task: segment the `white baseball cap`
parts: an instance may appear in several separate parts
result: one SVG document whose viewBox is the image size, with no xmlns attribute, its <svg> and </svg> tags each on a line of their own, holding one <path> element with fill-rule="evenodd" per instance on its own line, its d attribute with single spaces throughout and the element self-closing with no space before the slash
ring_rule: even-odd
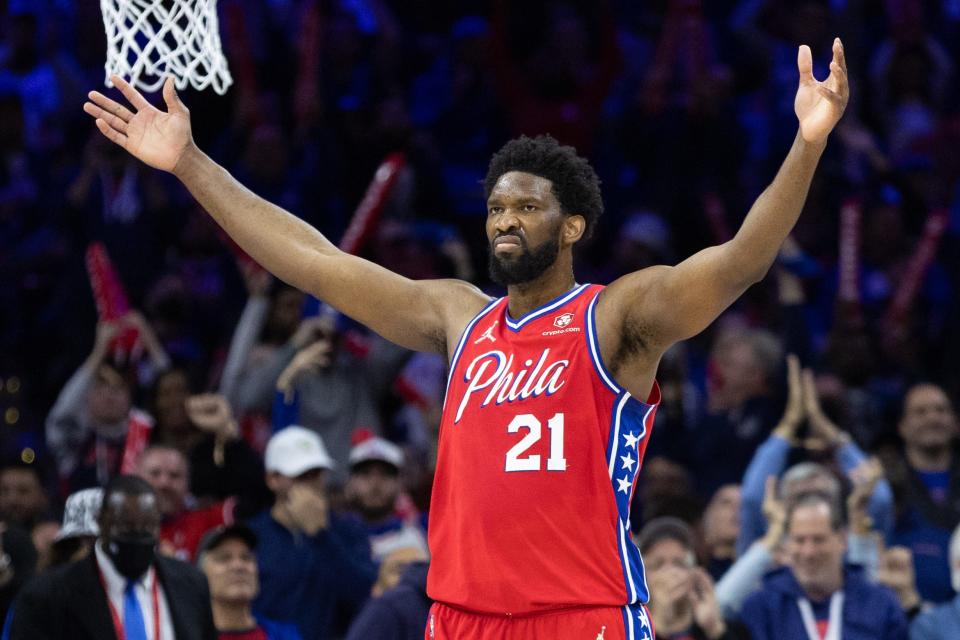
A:
<svg viewBox="0 0 960 640">
<path fill-rule="evenodd" d="M 334 468 L 334 463 L 327 451 L 321 437 L 313 431 L 297 425 L 291 425 L 275 433 L 267 443 L 265 454 L 265 471 L 270 472 L 276 472 L 287 477 L 294 478 L 306 472 L 316 469 L 325 469 L 330 470 Z"/>
<path fill-rule="evenodd" d="M 378 437 L 372 437 L 354 446 L 351 450 L 349 456 L 349 462 L 351 467 L 366 461 L 380 461 L 385 462 L 399 469 L 403 466 L 404 458 L 403 451 L 396 445 L 385 439 Z"/>
<path fill-rule="evenodd" d="M 54 538 L 54 542 L 76 537 L 89 536 L 95 537 L 99 535 L 99 527 L 97 521 L 97 517 L 101 508 L 103 493 L 102 488 L 91 488 L 78 491 L 70 495 L 65 502 L 63 521 L 61 528 Z"/>
</svg>

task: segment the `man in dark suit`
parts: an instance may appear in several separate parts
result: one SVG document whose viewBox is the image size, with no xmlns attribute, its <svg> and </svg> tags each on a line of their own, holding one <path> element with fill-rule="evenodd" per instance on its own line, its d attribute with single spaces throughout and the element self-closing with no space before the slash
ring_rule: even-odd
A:
<svg viewBox="0 0 960 640">
<path fill-rule="evenodd" d="M 15 603 L 10 640 L 102 640 L 118 638 L 129 640 L 216 640 L 217 636 L 211 612 L 209 591 L 204 576 L 191 565 L 156 555 L 155 550 L 159 535 L 161 516 L 156 495 L 148 483 L 134 476 L 117 476 L 106 486 L 99 518 L 100 539 L 89 557 L 42 575 L 26 586 Z"/>
</svg>

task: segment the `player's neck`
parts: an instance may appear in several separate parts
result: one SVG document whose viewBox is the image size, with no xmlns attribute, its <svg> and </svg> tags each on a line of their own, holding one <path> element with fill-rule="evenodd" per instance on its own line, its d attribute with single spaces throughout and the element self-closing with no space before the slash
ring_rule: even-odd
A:
<svg viewBox="0 0 960 640">
<path fill-rule="evenodd" d="M 565 265 L 555 264 L 553 268 L 548 269 L 539 277 L 528 282 L 510 285 L 507 289 L 509 298 L 508 309 L 510 317 L 516 319 L 559 297 L 576 286 L 576 282 L 572 270 L 572 265 Z"/>
</svg>

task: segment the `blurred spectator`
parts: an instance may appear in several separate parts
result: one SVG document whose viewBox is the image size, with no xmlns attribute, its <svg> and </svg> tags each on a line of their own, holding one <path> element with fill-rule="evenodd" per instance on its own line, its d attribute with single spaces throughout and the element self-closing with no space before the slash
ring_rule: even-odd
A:
<svg viewBox="0 0 960 640">
<path fill-rule="evenodd" d="M 11 640 L 56 639 L 91 640 L 113 636 L 149 639 L 216 640 L 207 587 L 202 575 L 192 566 L 154 554 L 158 540 L 161 516 L 157 498 L 149 484 L 139 478 L 122 475 L 113 479 L 104 490 L 103 503 L 99 516 L 100 538 L 93 554 L 82 560 L 62 566 L 42 575 L 22 592 L 17 601 L 10 630 Z"/>
<path fill-rule="evenodd" d="M 364 606 L 350 627 L 346 640 L 365 640 L 369 638 L 380 640 L 419 640 L 423 638 L 432 602 L 426 594 L 426 583 L 429 564 L 424 558 L 410 563 L 405 563 L 403 573 L 397 577 L 392 586 L 377 594 Z M 390 562 L 389 558 L 384 563 L 384 567 Z"/>
<path fill-rule="evenodd" d="M 154 380 L 150 395 L 149 410 L 155 421 L 151 439 L 152 443 L 176 448 L 187 455 L 202 437 L 203 433 L 193 427 L 187 414 L 186 400 L 190 394 L 190 383 L 187 371 L 179 367 L 173 367 L 160 373 Z"/>
<path fill-rule="evenodd" d="M 743 606 L 742 617 L 754 640 L 774 639 L 779 640 L 806 639 L 812 637 L 866 637 L 891 640 L 905 638 L 907 631 L 906 617 L 892 593 L 867 582 L 861 569 L 843 563 L 846 539 L 841 508 L 835 496 L 814 492 L 798 495 L 787 507 L 786 548 L 790 565 L 771 573 L 764 579 L 762 590 L 747 599 Z"/>
<path fill-rule="evenodd" d="M 36 567 L 38 572 L 43 570 L 43 568 L 49 565 L 53 545 L 61 525 L 61 522 L 47 518 L 43 519 L 34 526 L 30 532 L 30 538 L 37 555 L 37 562 Z"/>
<path fill-rule="evenodd" d="M 272 297 L 268 295 L 271 288 L 272 276 L 255 263 L 238 260 L 248 296 L 245 306 L 234 330 L 220 383 L 219 392 L 227 398 L 233 407 L 239 407 L 238 386 L 243 378 L 268 359 L 275 349 L 284 343 L 295 331 L 300 320 L 304 301 L 304 293 L 278 282 L 272 289 Z"/>
<path fill-rule="evenodd" d="M 257 556 L 262 588 L 254 604 L 254 611 L 272 619 L 295 622 L 302 637 L 321 640 L 335 636 L 335 612 L 345 610 L 353 615 L 368 597 L 376 576 L 366 533 L 360 523 L 330 511 L 326 487 L 326 474 L 334 465 L 320 437 L 312 431 L 298 426 L 290 426 L 276 433 L 269 442 L 265 454 L 265 465 L 268 486 L 275 496 L 274 506 L 251 520 L 248 524 L 258 538 Z"/>
<path fill-rule="evenodd" d="M 736 545 L 740 529 L 740 515 L 741 493 L 739 485 L 726 485 L 717 490 L 705 509 L 701 526 L 706 570 L 714 581 L 719 580 L 732 564 L 736 556 Z"/>
<path fill-rule="evenodd" d="M 920 613 L 922 602 L 917 591 L 911 551 L 904 547 L 892 547 L 884 551 L 880 559 L 880 565 L 876 582 L 889 588 L 896 596 L 909 621 L 912 620 Z"/>
<path fill-rule="evenodd" d="M 113 339 L 126 327 L 136 327 L 155 368 L 160 371 L 168 366 L 168 358 L 143 317 L 134 311 L 116 322 L 99 322 L 92 352 L 63 388 L 48 416 L 46 424 L 47 445 L 55 456 L 60 476 L 72 491 L 105 484 L 120 471 L 123 459 L 137 452 L 127 450 L 128 433 L 132 430 L 147 432 L 153 427 L 152 417 L 132 406 L 133 383 L 107 361 Z"/>
<path fill-rule="evenodd" d="M 8 528 L 0 523 L 0 612 L 5 620 L 18 593 L 34 573 L 37 562 L 37 553 L 31 541 L 30 535 L 16 526 Z"/>
<path fill-rule="evenodd" d="M 76 492 L 67 498 L 64 509 L 63 522 L 53 541 L 48 564 L 37 569 L 46 570 L 86 558 L 92 551 L 99 533 L 97 518 L 101 509 L 103 493 L 102 488 L 91 488 Z"/>
<path fill-rule="evenodd" d="M 713 581 L 705 571 L 696 565 L 694 542 L 691 530 L 681 520 L 665 517 L 651 520 L 638 535 L 637 543 L 643 556 L 650 593 L 649 607 L 658 638 L 709 640 L 747 638 L 746 630 L 739 624 L 725 621 L 716 599 Z"/>
<path fill-rule="evenodd" d="M 485 163 L 511 131 L 530 135 L 547 130 L 588 154 L 604 183 L 608 216 L 577 256 L 578 271 L 596 283 L 721 242 L 765 184 L 795 133 L 796 45 L 812 45 L 816 77 L 825 76 L 826 50 L 836 33 L 843 36 L 854 96 L 814 179 L 803 216 L 780 256 L 780 273 L 752 287 L 722 324 L 752 329 L 704 335 L 669 350 L 658 371 L 663 397 L 632 513 L 634 527 L 663 514 L 702 524 L 710 573 L 735 560 L 715 589 L 724 612 L 731 615 L 782 553 L 777 512 L 785 509 L 771 480 L 800 460 L 813 462 L 787 472 L 778 492 L 788 501 L 810 487 L 848 495 L 847 562 L 864 564 L 865 575 L 891 587 L 912 615 L 912 581 L 927 602 L 951 600 L 947 539 L 958 523 L 956 418 L 933 407 L 958 393 L 960 253 L 960 93 L 956 84 L 960 46 L 960 0 L 766 0 L 623 2 L 470 3 L 283 0 L 222 2 L 220 27 L 237 89 L 220 98 L 206 91 L 189 99 L 203 148 L 270 197 L 337 238 L 386 152 L 403 151 L 408 159 L 363 255 L 413 278 L 459 276 L 493 293 L 481 266 L 485 245 L 473 219 L 485 210 L 480 182 Z M 76 100 L 103 79 L 104 26 L 98 3 L 69 0 L 10 0 L 0 11 L 0 279 L 0 408 L 4 452 L 50 454 L 61 480 L 26 533 L 12 524 L 2 537 L 15 574 L 0 590 L 1 606 L 31 570 L 34 550 L 48 563 L 58 497 L 83 486 L 101 486 L 119 471 L 129 472 L 146 442 L 178 448 L 188 460 L 189 486 L 199 508 L 237 496 L 237 517 L 248 517 L 270 504 L 261 454 L 274 428 L 296 423 L 321 433 L 338 467 L 326 474 L 336 489 L 348 479 L 351 429 L 362 424 L 402 445 L 409 457 L 400 477 L 425 509 L 447 361 L 437 354 L 419 355 L 394 383 L 405 355 L 367 338 L 356 339 L 348 321 L 301 338 L 322 321 L 303 322 L 305 298 L 229 247 L 178 185 L 127 157 L 85 121 Z M 133 306 L 147 310 L 159 342 L 178 365 L 115 361 L 107 347 L 62 387 L 83 357 L 95 317 L 82 257 L 91 240 L 106 244 Z M 817 369 L 815 395 L 823 409 L 777 430 L 780 350 L 773 335 Z M 743 482 L 740 555 L 728 558 L 730 483 Z M 941 239 L 926 243 L 928 215 L 941 209 L 950 215 Z M 881 470 L 864 455 L 889 443 Z M 863 202 L 859 222 L 842 215 L 851 201 Z M 229 404 L 204 393 L 218 382 Z M 46 433 L 34 417 L 50 413 Z"/>
<path fill-rule="evenodd" d="M 918 590 L 925 601 L 943 603 L 952 599 L 954 592 L 951 586 L 948 560 L 949 538 L 952 531 L 960 522 L 960 457 L 954 453 L 958 435 L 957 420 L 950 400 L 941 387 L 931 384 L 917 384 L 906 393 L 898 429 L 905 446 L 904 455 L 895 454 L 886 456 L 885 467 L 894 485 L 898 501 L 898 516 L 891 542 L 909 548 L 913 554 Z"/>
<path fill-rule="evenodd" d="M 768 332 L 759 330 L 730 331 L 716 339 L 711 350 L 707 374 L 707 414 L 697 426 L 695 433 L 690 435 L 693 440 L 690 464 L 698 470 L 696 478 L 698 488 L 703 493 L 711 494 L 721 485 L 740 482 L 756 448 L 766 438 L 775 422 L 774 386 L 783 358 L 782 347 L 778 339 Z M 716 464 L 721 458 L 724 464 Z"/>
<path fill-rule="evenodd" d="M 41 42 L 39 30 L 43 14 L 38 8 L 27 3 L 17 3 L 12 9 L 8 18 L 5 50 L 0 58 L 0 86 L 18 93 L 24 106 L 26 140 L 31 149 L 48 151 L 58 141 L 56 115 L 61 106 L 61 94 L 53 67 L 46 58 Z"/>
<path fill-rule="evenodd" d="M 501 103 L 508 112 L 515 132 L 529 134 L 552 133 L 563 143 L 575 146 L 583 152 L 589 151 L 592 145 L 592 136 L 602 112 L 602 106 L 619 66 L 620 56 L 611 2 L 604 1 L 593 7 L 593 14 L 600 26 L 591 33 L 590 25 L 575 5 L 566 4 L 548 5 L 539 14 L 537 27 L 525 23 L 513 24 L 511 18 L 529 19 L 528 15 L 514 13 L 509 2 L 498 0 L 494 4 L 490 38 L 493 49 L 492 69 Z M 533 40 L 519 39 L 512 36 L 518 30 L 526 30 L 539 28 L 539 37 Z M 598 55 L 591 56 L 591 39 L 596 39 Z M 526 51 L 511 50 L 511 44 L 524 43 Z"/>
<path fill-rule="evenodd" d="M 801 372 L 799 360 L 791 354 L 788 358 L 788 400 L 781 420 L 770 436 L 756 451 L 743 478 L 743 501 L 741 507 L 741 527 L 737 545 L 738 552 L 743 554 L 753 541 L 763 535 L 764 523 L 761 508 L 765 484 L 768 477 L 781 477 L 793 447 L 799 446 L 818 457 L 830 452 L 838 467 L 849 477 L 866 461 L 866 456 L 847 434 L 838 428 L 825 414 L 821 408 L 812 373 L 808 369 Z M 813 488 L 809 483 L 819 477 L 826 479 L 815 489 L 825 490 L 839 498 L 839 487 L 829 471 L 819 466 L 796 466 L 784 478 L 781 488 L 783 498 L 788 501 L 794 495 Z M 869 502 L 869 513 L 874 528 L 886 536 L 892 528 L 893 512 L 893 500 L 889 484 L 884 480 L 878 481 Z M 806 439 L 798 436 L 805 421 L 808 426 Z"/>
<path fill-rule="evenodd" d="M 655 518 L 670 516 L 676 517 L 688 523 L 696 522 L 703 512 L 703 503 L 693 488 L 693 476 L 686 467 L 662 457 L 648 459 L 644 464 L 644 472 L 640 477 L 640 486 L 636 493 L 631 510 L 631 518 L 635 529 L 639 529 L 638 524 L 647 522 Z"/>
<path fill-rule="evenodd" d="M 199 436 L 187 453 L 189 464 L 191 493 L 203 504 L 235 498 L 238 516 L 251 515 L 258 512 L 270 503 L 271 497 L 264 480 L 262 459 L 240 435 L 239 426 L 225 397 L 220 394 L 200 394 L 186 398 L 186 411 L 193 431 Z"/>
<path fill-rule="evenodd" d="M 17 463 L 5 465 L 0 471 L 0 518 L 4 523 L 18 525 L 26 531 L 31 531 L 49 509 L 49 500 L 45 491 L 37 464 Z"/>
<path fill-rule="evenodd" d="M 185 457 L 181 452 L 170 447 L 154 445 L 144 451 L 137 463 L 136 474 L 148 482 L 156 493 L 162 518 L 160 535 L 159 552 L 187 562 L 193 561 L 198 545 L 206 532 L 221 525 L 232 523 L 234 501 L 230 500 L 201 508 L 195 507 L 195 500 L 190 493 L 188 465 Z"/>
<path fill-rule="evenodd" d="M 305 318 L 291 339 L 241 387 L 240 393 L 245 399 L 241 406 L 247 408 L 266 408 L 274 397 L 273 421 L 276 428 L 291 424 L 299 424 L 315 431 L 322 437 L 338 467 L 332 471 L 332 479 L 338 484 L 343 484 L 351 445 L 350 436 L 356 425 L 363 425 L 378 433 L 382 430 L 379 406 L 391 389 L 391 385 L 412 353 L 378 337 L 372 337 L 366 353 L 346 348 L 344 334 L 336 330 L 334 317 L 325 315 Z"/>
<path fill-rule="evenodd" d="M 358 513 L 367 527 L 373 560 L 379 564 L 392 552 L 398 549 L 411 547 L 427 552 L 426 536 L 416 522 L 415 514 L 406 519 L 397 513 L 397 503 L 402 491 L 401 471 L 404 465 L 404 454 L 400 448 L 383 438 L 372 437 L 354 446 L 350 453 L 350 475 L 345 488 L 346 497 L 353 510 Z"/>
<path fill-rule="evenodd" d="M 915 618 L 910 628 L 910 640 L 951 640 L 960 628 L 960 525 L 952 535 L 950 546 L 950 565 L 952 585 L 957 594 L 953 600 L 924 613 Z"/>
<path fill-rule="evenodd" d="M 256 640 L 300 640 L 301 636 L 293 624 L 254 617 L 251 606 L 259 590 L 259 577 L 255 553 L 257 541 L 255 534 L 246 526 L 238 524 L 226 527 L 221 526 L 208 532 L 200 543 L 197 554 L 197 563 L 208 580 L 214 622 L 221 640 L 251 639 Z"/>
<path fill-rule="evenodd" d="M 776 479 L 771 477 L 767 479 L 762 511 L 766 521 L 766 533 L 752 544 L 744 553 L 738 555 L 736 560 L 717 583 L 716 590 L 718 602 L 725 616 L 729 618 L 738 617 L 745 599 L 758 588 L 765 573 L 777 565 L 782 555 L 782 540 L 785 528 L 786 512 L 783 502 L 777 497 Z"/>
</svg>

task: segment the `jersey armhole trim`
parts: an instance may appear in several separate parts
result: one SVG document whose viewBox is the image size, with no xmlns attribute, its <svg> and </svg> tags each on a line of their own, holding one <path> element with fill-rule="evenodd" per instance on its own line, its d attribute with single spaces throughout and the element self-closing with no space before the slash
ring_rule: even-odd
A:
<svg viewBox="0 0 960 640">
<path fill-rule="evenodd" d="M 616 382 L 613 376 L 606 367 L 602 359 L 596 329 L 595 310 L 602 288 L 592 299 L 587 309 L 586 318 L 588 349 L 592 363 L 597 374 L 607 387 L 618 396 L 624 394 L 631 395 Z M 659 405 L 661 398 L 659 383 L 655 380 L 646 401 L 642 401 L 635 396 L 630 395 L 630 400 L 646 407 Z"/>
<path fill-rule="evenodd" d="M 465 328 L 461 336 L 449 365 L 447 380 L 447 389 L 449 390 L 452 374 L 455 369 L 466 342 L 471 334 L 474 327 L 489 311 L 503 300 L 502 296 L 493 300 L 486 305 L 468 324 Z"/>
</svg>

